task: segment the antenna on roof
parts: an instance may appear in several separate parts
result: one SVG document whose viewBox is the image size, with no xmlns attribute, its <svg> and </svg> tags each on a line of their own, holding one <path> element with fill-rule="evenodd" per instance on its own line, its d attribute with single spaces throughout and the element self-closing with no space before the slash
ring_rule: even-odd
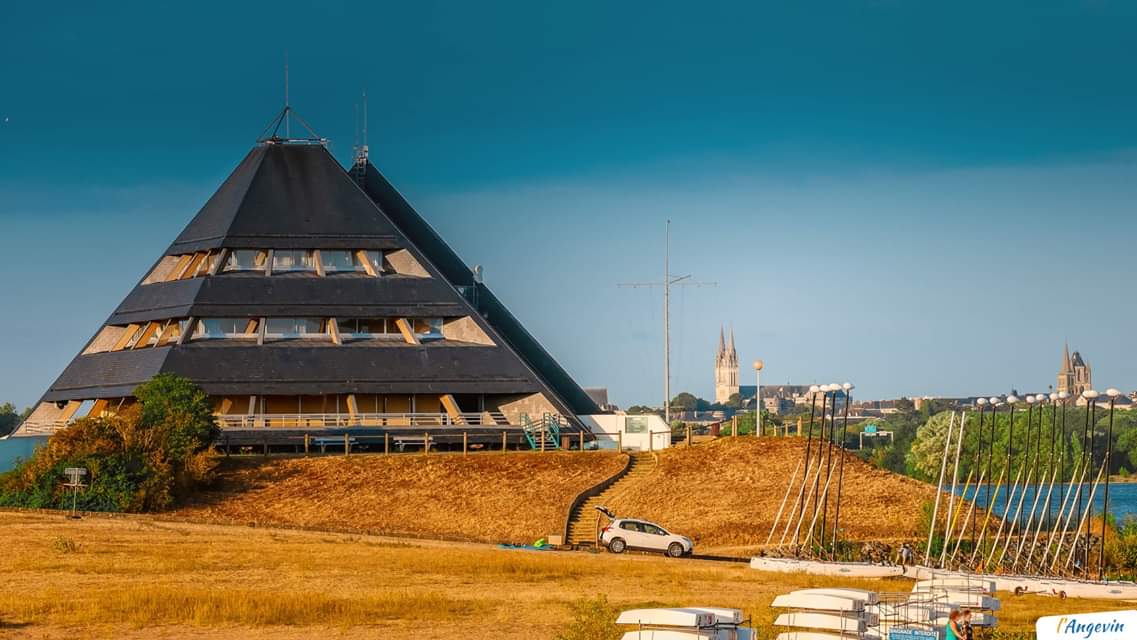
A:
<svg viewBox="0 0 1137 640">
<path fill-rule="evenodd" d="M 352 169 L 352 175 L 360 186 L 365 185 L 369 151 L 368 144 L 367 117 L 367 99 L 366 90 L 362 91 L 362 144 L 357 144 Z M 358 119 L 358 106 L 357 109 L 357 127 L 359 126 Z"/>
<path fill-rule="evenodd" d="M 285 137 L 290 139 L 290 125 L 287 118 L 287 115 L 290 110 L 289 97 L 289 80 L 288 57 L 287 50 L 284 53 L 284 102 L 285 124 Z"/>
<path fill-rule="evenodd" d="M 284 143 L 291 144 L 317 144 L 327 146 L 328 139 L 318 136 L 310 125 L 291 108 L 289 97 L 289 70 L 287 52 L 284 53 L 284 107 L 262 131 L 257 139 L 257 143 L 278 144 Z M 292 138 L 290 132 L 290 117 L 295 118 L 307 133 L 309 137 L 299 138 Z M 282 124 L 284 126 L 285 132 L 283 139 L 277 135 Z"/>
<path fill-rule="evenodd" d="M 362 91 L 362 144 L 357 145 L 354 161 L 354 165 L 367 165 L 369 151 L 368 142 L 368 106 L 366 90 Z"/>
<path fill-rule="evenodd" d="M 355 103 L 353 106 L 354 110 L 353 117 L 354 134 L 353 143 L 353 157 L 359 153 L 360 139 L 360 119 L 359 114 L 360 110 L 359 103 Z"/>
</svg>

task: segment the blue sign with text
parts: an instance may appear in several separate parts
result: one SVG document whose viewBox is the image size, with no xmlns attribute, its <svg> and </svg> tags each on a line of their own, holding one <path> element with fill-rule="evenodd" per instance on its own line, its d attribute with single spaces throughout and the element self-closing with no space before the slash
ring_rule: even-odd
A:
<svg viewBox="0 0 1137 640">
<path fill-rule="evenodd" d="M 923 629 L 897 628 L 891 628 L 888 635 L 889 640 L 939 640 L 940 636 L 939 632 Z"/>
</svg>

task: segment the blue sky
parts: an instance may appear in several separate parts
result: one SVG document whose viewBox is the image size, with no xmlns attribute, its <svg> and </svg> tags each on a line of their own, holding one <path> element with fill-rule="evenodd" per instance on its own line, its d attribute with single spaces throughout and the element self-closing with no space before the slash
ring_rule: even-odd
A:
<svg viewBox="0 0 1137 640">
<path fill-rule="evenodd" d="M 723 3 L 194 3 L 116 3 L 112 9 L 84 3 L 6 7 L 0 42 L 0 286 L 9 312 L 0 315 L 0 398 L 28 405 L 45 389 L 241 158 L 282 102 L 282 60 L 288 52 L 293 105 L 346 161 L 354 139 L 353 110 L 362 89 L 369 91 L 372 159 L 469 262 L 485 265 L 487 281 L 582 385 L 607 385 L 618 404 L 658 402 L 661 395 L 661 296 L 658 291 L 619 289 L 616 283 L 661 277 L 664 219 L 674 221 L 673 270 L 719 286 L 676 291 L 673 301 L 673 391 L 712 392 L 712 365 L 719 324 L 734 324 L 742 361 L 766 359 L 765 383 L 852 380 L 862 397 L 1023 391 L 1052 385 L 1064 339 L 1090 359 L 1098 386 L 1137 387 L 1137 359 L 1132 358 L 1132 225 L 1137 186 L 1136 4 L 1114 2 L 952 3 L 881 2 Z"/>
</svg>

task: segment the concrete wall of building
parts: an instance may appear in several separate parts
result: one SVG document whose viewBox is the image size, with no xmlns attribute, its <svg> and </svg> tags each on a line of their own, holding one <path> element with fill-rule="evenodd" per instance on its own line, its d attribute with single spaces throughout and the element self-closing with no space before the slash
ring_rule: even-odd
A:
<svg viewBox="0 0 1137 640">
<path fill-rule="evenodd" d="M 578 416 L 594 435 L 602 448 L 615 448 L 619 442 L 625 450 L 642 451 L 663 449 L 671 446 L 671 433 L 663 419 L 659 416 L 650 414 L 637 416 L 622 414 L 602 414 Z M 640 423 L 647 422 L 644 431 L 628 433 L 628 418 Z"/>
<path fill-rule="evenodd" d="M 442 332 L 445 339 L 485 345 L 494 346 L 494 342 L 490 338 L 470 317 L 463 317 L 461 318 L 449 319 L 444 322 Z"/>
<path fill-rule="evenodd" d="M 528 415 L 531 419 L 536 420 L 546 413 L 553 414 L 560 413 L 549 400 L 541 392 L 522 396 L 512 396 L 497 400 L 496 409 L 506 416 L 510 424 L 521 425 L 521 415 Z M 485 402 L 491 402 L 488 397 Z"/>
<path fill-rule="evenodd" d="M 387 263 L 394 272 L 401 275 L 407 275 L 419 277 L 429 277 L 429 274 L 413 256 L 410 252 L 404 249 L 397 250 L 385 253 L 385 259 Z"/>
</svg>

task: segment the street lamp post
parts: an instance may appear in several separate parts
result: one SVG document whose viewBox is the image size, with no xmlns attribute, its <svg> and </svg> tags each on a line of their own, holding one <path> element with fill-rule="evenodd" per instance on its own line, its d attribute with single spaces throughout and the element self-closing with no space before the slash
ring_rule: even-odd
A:
<svg viewBox="0 0 1137 640">
<path fill-rule="evenodd" d="M 762 359 L 756 359 L 753 363 L 756 379 L 756 423 L 755 436 L 762 436 L 762 423 L 761 418 L 762 406 L 760 377 L 760 373 L 764 366 Z"/>
</svg>

